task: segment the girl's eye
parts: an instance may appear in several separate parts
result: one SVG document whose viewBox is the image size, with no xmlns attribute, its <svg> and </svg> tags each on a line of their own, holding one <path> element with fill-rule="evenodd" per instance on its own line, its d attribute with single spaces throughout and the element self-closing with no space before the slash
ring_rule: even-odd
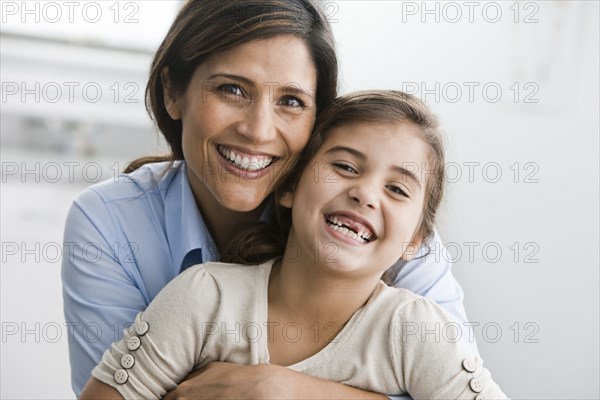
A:
<svg viewBox="0 0 600 400">
<path fill-rule="evenodd" d="M 352 166 L 345 163 L 336 162 L 332 163 L 332 164 L 335 169 L 336 169 L 348 172 L 354 174 L 358 174 L 358 171 Z"/>
<path fill-rule="evenodd" d="M 236 96 L 243 96 L 244 94 L 243 90 L 239 85 L 235 84 L 220 84 L 217 89 L 221 92 L 227 94 L 232 94 Z"/>
<path fill-rule="evenodd" d="M 280 102 L 282 105 L 290 107 L 303 107 L 305 106 L 305 102 L 298 98 L 293 96 L 284 96 Z"/>
<path fill-rule="evenodd" d="M 397 186 L 393 185 L 389 185 L 385 187 L 389 188 L 387 189 L 389 190 L 395 194 L 408 198 L 410 198 L 410 196 L 401 188 Z"/>
</svg>

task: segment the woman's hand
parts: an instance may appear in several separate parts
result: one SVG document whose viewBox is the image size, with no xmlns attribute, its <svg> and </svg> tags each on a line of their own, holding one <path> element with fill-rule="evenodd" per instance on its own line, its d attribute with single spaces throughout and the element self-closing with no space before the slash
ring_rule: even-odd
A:
<svg viewBox="0 0 600 400">
<path fill-rule="evenodd" d="M 215 399 L 219 398 L 238 399 L 286 399 L 313 398 L 326 399 L 330 398 L 375 399 L 387 399 L 385 395 L 367 392 L 352 387 L 299 373 L 284 367 L 270 364 L 248 365 L 241 365 L 224 362 L 213 362 L 204 368 L 189 374 L 179 386 L 165 396 L 163 400 L 188 399 Z"/>
</svg>

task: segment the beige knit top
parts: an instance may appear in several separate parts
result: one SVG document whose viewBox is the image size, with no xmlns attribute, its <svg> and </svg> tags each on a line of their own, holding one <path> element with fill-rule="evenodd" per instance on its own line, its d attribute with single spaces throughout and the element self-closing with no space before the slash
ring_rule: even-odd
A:
<svg viewBox="0 0 600 400">
<path fill-rule="evenodd" d="M 257 266 L 247 266 L 218 263 L 209 263 L 189 268 L 168 284 L 126 332 L 122 341 L 115 342 L 92 373 L 95 378 L 117 389 L 124 398 L 161 398 L 192 371 L 216 360 L 245 364 L 269 363 L 268 330 L 273 328 L 267 321 L 268 282 L 272 265 L 271 261 Z M 433 302 L 403 289 L 391 288 L 380 282 L 367 303 L 355 313 L 337 336 L 322 351 L 288 368 L 310 375 L 372 391 L 392 395 L 409 394 L 413 399 L 506 398 L 478 357 L 473 356 L 457 337 L 460 331 L 446 312 Z M 299 334 L 314 334 L 299 331 L 297 326 L 277 327 L 290 340 L 295 340 Z"/>
</svg>

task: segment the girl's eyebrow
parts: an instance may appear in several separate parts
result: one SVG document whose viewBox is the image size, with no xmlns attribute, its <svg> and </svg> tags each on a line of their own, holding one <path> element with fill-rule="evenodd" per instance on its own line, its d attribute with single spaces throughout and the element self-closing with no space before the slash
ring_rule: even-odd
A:
<svg viewBox="0 0 600 400">
<path fill-rule="evenodd" d="M 340 152 L 348 153 L 356 157 L 362 161 L 364 161 L 368 158 L 365 154 L 356 149 L 349 147 L 340 145 L 336 145 L 326 151 L 325 154 Z M 391 169 L 403 175 L 407 176 L 415 183 L 421 188 L 421 183 L 419 179 L 415 173 L 399 165 L 392 165 Z"/>
<path fill-rule="evenodd" d="M 274 90 L 270 87 L 277 87 L 281 86 L 283 90 L 286 94 L 294 94 L 306 96 L 312 99 L 313 95 L 309 92 L 303 89 L 296 83 L 291 82 L 286 84 L 282 86 L 277 82 L 264 82 L 265 85 L 269 87 L 269 91 Z M 250 79 L 246 77 L 233 74 L 223 73 L 217 73 L 210 76 L 209 80 L 216 78 L 221 77 L 241 82 L 249 86 L 256 86 L 256 83 Z"/>
</svg>

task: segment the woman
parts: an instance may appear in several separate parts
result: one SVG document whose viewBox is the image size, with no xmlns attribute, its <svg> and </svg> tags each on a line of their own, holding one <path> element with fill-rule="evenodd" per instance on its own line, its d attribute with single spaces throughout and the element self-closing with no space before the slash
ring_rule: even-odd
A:
<svg viewBox="0 0 600 400">
<path fill-rule="evenodd" d="M 173 152 L 167 157 L 151 157 L 135 161 L 116 182 L 105 182 L 88 189 L 75 200 L 66 222 L 65 244 L 70 246 L 69 256 L 64 259 L 62 272 L 66 321 L 72 328 L 70 347 L 73 387 L 78 395 L 109 344 L 123 336 L 121 332 L 169 281 L 191 265 L 217 260 L 230 239 L 243 227 L 272 217 L 271 195 L 277 183 L 293 166 L 299 153 L 308 140 L 316 116 L 336 96 L 337 64 L 331 31 L 322 12 L 309 0 L 283 1 L 190 1 L 184 5 L 156 54 L 152 66 L 146 94 L 149 110 Z M 263 368 L 214 364 L 204 373 L 187 382 L 183 389 L 216 388 L 215 395 L 235 396 L 237 392 L 222 393 L 219 388 L 242 391 L 248 387 L 269 392 L 273 375 L 306 397 L 308 388 L 315 390 L 314 397 L 357 395 L 342 385 L 320 381 L 273 366 Z M 466 320 L 462 304 L 462 291 L 452 276 L 449 265 L 430 256 L 397 267 L 396 284 L 432 298 L 445 307 L 460 324 Z"/>
</svg>

